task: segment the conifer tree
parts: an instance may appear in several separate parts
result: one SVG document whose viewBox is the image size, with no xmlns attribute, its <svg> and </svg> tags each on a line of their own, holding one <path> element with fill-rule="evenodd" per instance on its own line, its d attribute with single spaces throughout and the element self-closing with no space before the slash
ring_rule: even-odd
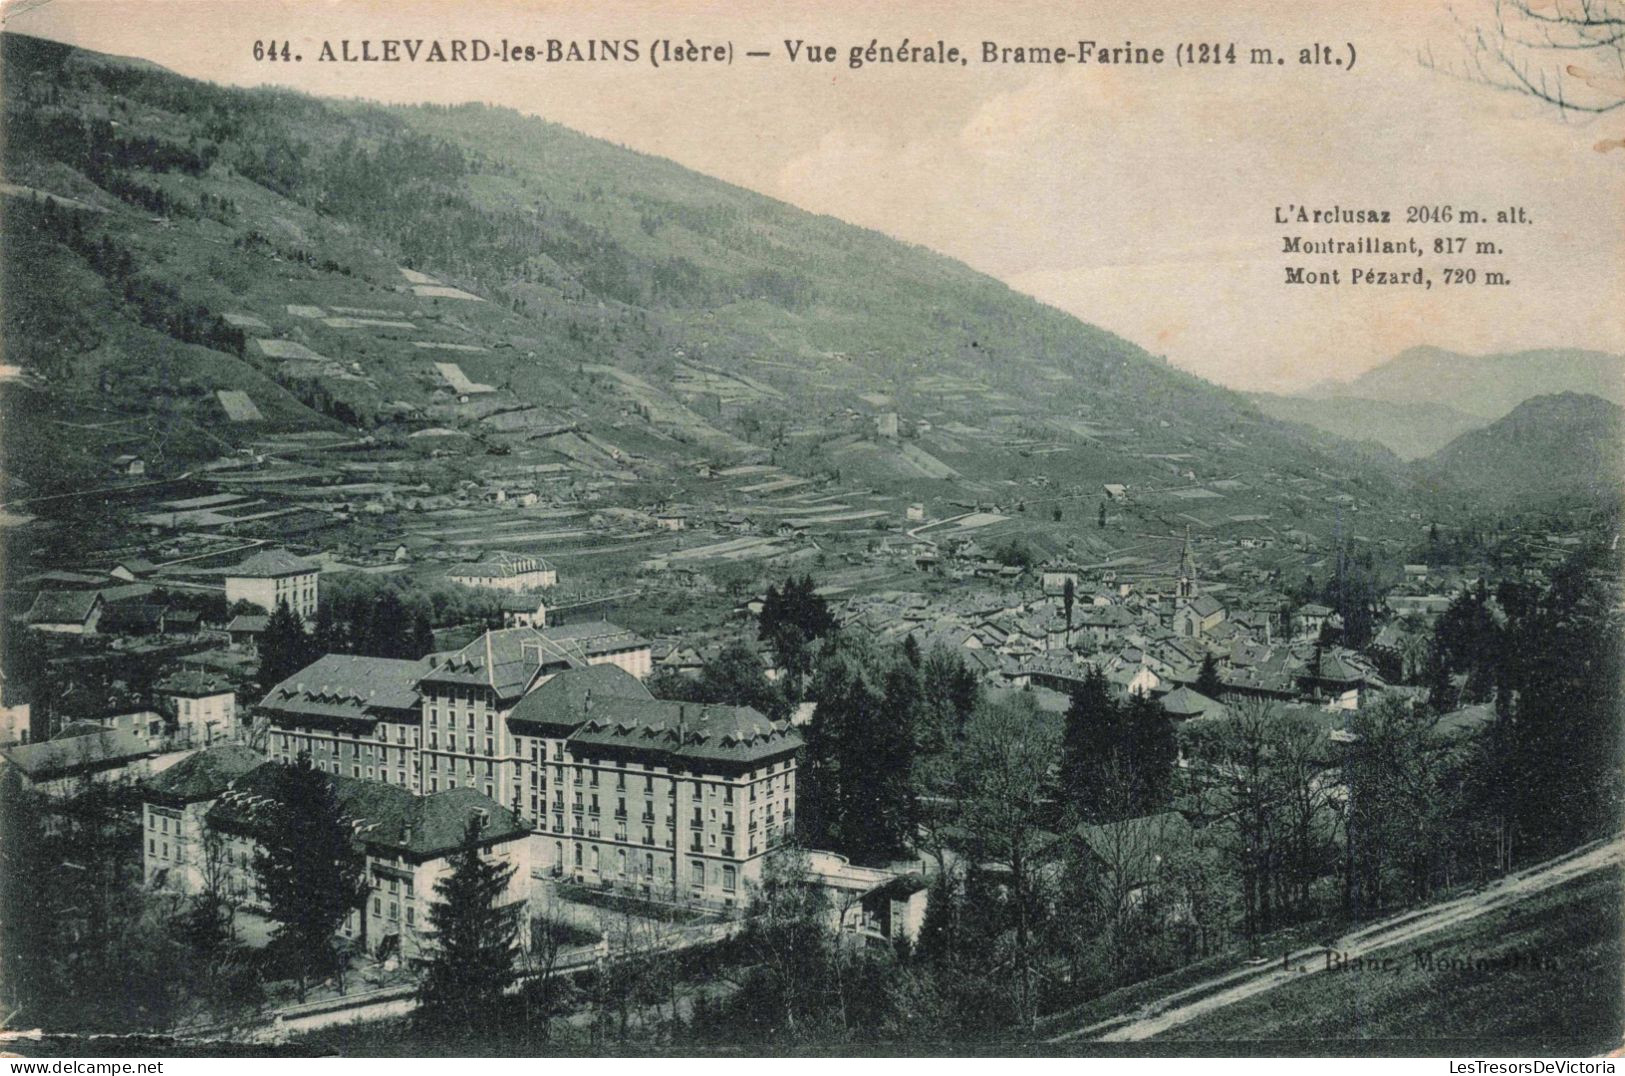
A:
<svg viewBox="0 0 1625 1076">
<path fill-rule="evenodd" d="M 269 618 L 260 643 L 260 683 L 267 689 L 291 676 L 310 663 L 317 655 L 300 618 L 285 602 L 279 602 L 276 609 Z"/>
<path fill-rule="evenodd" d="M 471 819 L 464 833 L 464 845 L 452 873 L 435 884 L 436 900 L 427 913 L 436 950 L 420 989 L 419 1019 L 443 1027 L 481 1027 L 492 1023 L 501 996 L 514 979 L 514 963 L 518 952 L 519 906 L 504 900 L 515 865 L 492 862 L 480 854 L 481 828 L 479 818 Z"/>
<path fill-rule="evenodd" d="M 1217 664 L 1213 656 L 1210 654 L 1205 656 L 1199 671 L 1195 687 L 1197 692 L 1208 698 L 1217 700 L 1223 689 L 1223 684 L 1218 671 Z"/>
<path fill-rule="evenodd" d="M 318 607 L 312 634 L 312 649 L 319 654 L 343 653 L 348 651 L 346 633 L 342 624 L 337 619 L 332 602 L 325 601 Z"/>
<path fill-rule="evenodd" d="M 1089 822 L 1108 822 L 1165 809 L 1178 750 L 1171 723 L 1160 703 L 1140 695 L 1120 702 L 1113 698 L 1103 674 L 1093 670 L 1075 690 L 1066 716 L 1061 745 L 1060 788 L 1062 802 Z"/>
<path fill-rule="evenodd" d="M 433 651 L 435 647 L 435 640 L 433 627 L 428 614 L 420 610 L 413 619 L 411 642 L 407 656 L 411 658 L 421 658 Z"/>
<path fill-rule="evenodd" d="M 290 948 L 298 967 L 300 997 L 304 996 L 308 977 L 331 967 L 333 937 L 353 910 L 363 908 L 367 893 L 364 851 L 354 843 L 351 826 L 343 819 L 334 783 L 329 776 L 314 768 L 307 752 L 302 752 L 294 763 L 279 767 L 279 780 L 255 868 L 272 918 L 278 922 L 274 937 Z"/>
<path fill-rule="evenodd" d="M 939 873 L 931 885 L 925 914 L 918 938 L 916 952 L 925 959 L 939 959 L 954 955 L 958 932 L 958 896 L 948 873 Z"/>
<path fill-rule="evenodd" d="M 373 656 L 389 658 L 409 658 L 423 656 L 408 654 L 410 641 L 408 613 L 398 594 L 392 589 L 385 589 L 374 597 L 369 616 L 371 622 L 369 633 L 370 647 L 362 652 Z"/>
<path fill-rule="evenodd" d="M 1087 818 L 1095 813 L 1092 809 L 1095 779 L 1093 768 L 1100 760 L 1114 736 L 1118 717 L 1117 708 L 1104 677 L 1098 670 L 1091 670 L 1080 685 L 1074 688 L 1065 720 L 1061 748 L 1060 781 L 1062 802 L 1066 806 L 1075 808 Z"/>
<path fill-rule="evenodd" d="M 815 593 L 815 584 L 810 576 L 787 578 L 782 589 L 770 586 L 765 595 L 759 619 L 759 638 L 770 646 L 785 675 L 786 682 L 799 698 L 800 684 L 811 669 L 811 642 L 834 633 L 836 624 L 825 600 Z"/>
<path fill-rule="evenodd" d="M 920 672 L 898 654 L 883 654 L 855 638 L 837 634 L 822 654 L 811 686 L 819 705 L 807 733 L 806 766 L 798 828 L 816 844 L 826 844 L 858 859 L 901 852 L 914 837 L 919 812 L 913 788 L 916 724 L 922 705 Z"/>
</svg>

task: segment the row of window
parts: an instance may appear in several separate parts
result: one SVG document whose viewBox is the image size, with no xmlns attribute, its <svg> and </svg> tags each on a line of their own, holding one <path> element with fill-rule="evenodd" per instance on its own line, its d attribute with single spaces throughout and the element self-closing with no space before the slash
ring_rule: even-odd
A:
<svg viewBox="0 0 1625 1076">
<path fill-rule="evenodd" d="M 392 898 L 388 903 L 387 919 L 397 922 L 400 918 L 400 903 Z M 373 900 L 373 913 L 375 917 L 385 917 L 383 898 L 375 896 Z M 405 925 L 410 926 L 415 925 L 415 907 L 409 902 L 405 909 Z"/>
<path fill-rule="evenodd" d="M 191 717 L 195 708 L 200 716 L 217 710 L 229 719 L 234 709 L 234 699 L 229 693 L 207 699 L 195 699 L 179 697 L 179 716 Z M 210 705 L 205 705 L 206 700 Z"/>
<path fill-rule="evenodd" d="M 456 758 L 428 754 L 426 766 L 416 755 L 417 735 L 414 731 L 412 758 L 403 743 L 395 752 L 397 766 L 392 782 L 387 735 L 380 724 L 380 738 L 387 745 L 377 748 L 379 766 L 372 765 L 374 752 L 361 752 L 362 740 L 345 741 L 283 732 L 276 736 L 283 763 L 289 763 L 299 748 L 313 751 L 327 744 L 335 758 L 314 758 L 315 765 L 341 776 L 344 743 L 349 742 L 350 776 L 417 788 L 426 778 L 429 793 L 440 791 L 440 775 L 444 770 L 447 789 L 459 787 Z M 785 760 L 767 766 L 760 781 L 753 770 L 744 800 L 750 804 L 765 803 L 767 825 L 773 826 L 775 804 L 769 800 L 782 790 L 787 821 L 794 779 L 791 761 Z M 668 800 L 675 801 L 678 781 L 691 780 L 695 798 L 729 807 L 737 802 L 736 785 L 721 780 L 686 777 L 661 771 L 658 775 L 671 783 L 663 790 Z M 644 821 L 654 821 L 655 774 L 648 763 L 640 763 L 642 773 L 613 768 L 614 788 L 619 791 L 642 792 L 645 800 L 639 815 Z M 464 757 L 462 769 L 465 786 L 483 788 L 484 794 L 495 799 L 496 759 Z M 591 758 L 571 765 L 574 785 L 594 789 L 606 783 L 600 776 L 599 759 Z M 548 782 L 545 767 L 530 772 L 530 816 L 539 820 Z M 507 804 L 518 811 L 524 802 L 520 784 L 515 784 Z M 616 819 L 630 818 L 625 796 L 617 798 Z M 555 788 L 552 807 L 555 812 L 564 811 L 563 788 Z M 723 821 L 723 833 L 733 833 L 733 812 L 728 810 Z M 573 811 L 584 812 L 583 792 L 576 792 Z M 559 785 L 565 784 L 564 765 L 556 765 L 554 776 Z M 702 825 L 701 806 L 696 804 L 690 825 Z M 598 796 L 591 794 L 591 813 L 600 814 Z M 566 826 L 556 814 L 553 830 L 564 833 Z M 758 807 L 750 810 L 750 829 L 755 830 Z M 437 749 L 438 735 L 430 731 L 430 749 Z M 514 782 L 522 781 L 522 764 L 512 775 Z M 710 807 L 710 821 L 717 822 L 717 807 Z M 562 756 L 562 741 L 555 741 L 555 754 Z M 486 750 L 491 753 L 495 744 L 487 737 Z M 455 748 L 455 737 L 448 734 L 448 746 Z M 471 751 L 475 745 L 471 736 L 467 742 Z M 571 832 L 581 834 L 579 823 Z"/>
<path fill-rule="evenodd" d="M 616 849 L 614 874 L 624 879 L 634 877 L 628 872 L 641 870 L 639 878 L 665 880 L 667 863 L 663 860 L 657 865 L 652 853 L 643 853 L 641 864 L 624 849 Z M 601 872 L 600 848 L 573 843 L 573 864 L 578 869 L 593 872 Z M 726 892 L 736 892 L 738 884 L 738 872 L 735 866 L 723 864 L 713 868 L 711 878 Z M 702 889 L 707 883 L 707 868 L 704 861 L 695 860 L 690 863 L 691 886 Z M 563 842 L 554 842 L 555 860 L 562 863 L 564 859 Z"/>
<path fill-rule="evenodd" d="M 342 754 L 345 746 L 349 747 L 350 758 L 361 758 L 363 741 L 335 736 L 300 735 L 293 733 L 278 733 L 275 742 L 276 749 L 292 753 L 302 750 L 314 752 L 318 749 L 328 750 L 335 754 Z M 379 746 L 367 741 L 369 758 L 376 749 L 382 760 L 388 762 L 390 748 L 387 743 L 386 726 L 379 724 Z M 418 736 L 414 730 L 411 743 L 408 747 L 403 736 L 398 735 L 396 753 L 403 765 L 407 760 L 409 748 L 415 751 L 418 747 Z"/>
<path fill-rule="evenodd" d="M 490 760 L 485 760 L 478 765 L 483 769 L 477 768 L 475 758 L 464 758 L 464 772 L 471 776 L 478 772 L 482 772 L 485 777 L 490 778 L 494 777 L 494 762 Z M 441 762 L 443 756 L 431 754 L 427 757 L 429 773 L 437 773 L 442 769 Z M 444 769 L 449 774 L 454 774 L 457 769 L 457 759 L 452 757 L 444 757 Z"/>
<path fill-rule="evenodd" d="M 495 758 L 496 752 L 493 737 L 486 735 L 484 743 L 484 755 Z M 458 739 L 455 734 L 447 733 L 445 748 L 448 752 L 457 752 Z M 469 734 L 465 739 L 466 746 L 465 751 L 469 754 L 478 754 L 475 735 Z M 428 734 L 428 750 L 440 750 L 438 733 L 432 730 Z"/>
<path fill-rule="evenodd" d="M 276 742 L 286 762 L 299 749 L 314 751 L 324 742 L 328 742 L 333 753 L 341 756 L 346 742 L 349 747 L 348 755 L 354 761 L 362 758 L 361 741 L 326 741 L 316 738 L 280 733 Z M 731 804 L 735 802 L 735 785 L 695 780 L 694 784 L 700 796 Z M 599 769 L 575 768 L 574 784 L 590 787 L 600 787 Z M 488 778 L 495 778 L 494 759 L 481 759 L 483 770 L 476 770 L 474 758 L 466 759 L 465 773 L 481 772 Z M 545 770 L 536 770 L 530 774 L 532 787 L 545 788 Z M 627 772 L 616 770 L 616 790 L 628 791 Z M 403 745 L 396 749 L 397 765 L 407 766 L 409 759 L 407 746 Z M 643 774 L 642 791 L 647 795 L 654 795 L 653 775 Z M 763 796 L 771 796 L 778 791 L 777 778 L 768 777 Z M 388 745 L 378 748 L 378 761 L 386 767 L 390 759 Z M 440 756 L 430 755 L 427 768 L 433 773 L 441 769 Z M 786 772 L 783 776 L 783 790 L 788 793 L 792 787 L 793 773 Z M 748 786 L 748 802 L 757 802 L 757 783 Z M 431 732 L 429 736 L 429 749 L 438 750 L 438 734 Z M 486 755 L 494 754 L 494 742 L 488 737 L 485 743 Z M 672 776 L 673 785 L 667 791 L 668 796 L 675 796 L 678 777 Z M 467 748 L 470 753 L 476 751 L 474 737 L 468 737 Z M 445 765 L 448 774 L 455 771 L 455 761 L 448 759 Z M 556 767 L 556 779 L 563 783 L 563 766 Z M 448 735 L 448 749 L 455 750 L 456 738 Z M 360 772 L 356 765 L 352 765 L 352 775 L 360 777 Z M 342 773 L 335 760 L 333 773 Z M 372 761 L 372 751 L 365 756 Z M 373 775 L 369 766 L 368 776 Z"/>
<path fill-rule="evenodd" d="M 464 702 L 471 705 L 488 703 L 489 693 L 484 687 L 464 685 L 438 685 L 429 701 L 442 704 Z"/>
<path fill-rule="evenodd" d="M 485 796 L 494 800 L 495 796 L 494 784 L 488 778 L 483 784 L 481 790 Z M 428 793 L 432 794 L 440 790 L 440 782 L 438 776 L 430 775 L 429 780 Z M 449 790 L 459 787 L 455 774 L 448 774 L 445 787 Z M 467 787 L 476 787 L 472 773 L 467 778 Z"/>
<path fill-rule="evenodd" d="M 612 835 L 606 838 L 596 817 L 572 818 L 567 822 L 563 814 L 553 814 L 551 831 L 556 834 L 595 839 L 612 839 L 615 843 L 630 844 L 628 827 L 625 821 L 616 821 Z M 732 828 L 728 827 L 722 834 L 695 829 L 690 832 L 687 849 L 692 852 L 705 852 L 708 848 L 712 854 L 733 858 L 739 854 Z M 750 824 L 744 855 L 754 857 L 764 846 L 758 835 L 765 835 L 765 847 L 772 848 L 779 844 L 780 830 L 778 823 L 770 818 L 760 830 L 754 821 Z M 654 825 L 646 824 L 641 827 L 640 843 L 645 846 L 675 848 L 678 842 L 674 828 L 669 822 L 663 840 L 657 840 Z M 538 815 L 536 829 L 541 832 L 547 832 L 546 820 Z M 787 811 L 784 820 L 784 834 L 789 835 L 792 818 Z"/>
<path fill-rule="evenodd" d="M 438 710 L 434 708 L 429 708 L 427 724 L 432 730 L 439 727 Z M 476 727 L 476 714 L 471 710 L 466 714 L 465 728 L 472 732 Z M 455 730 L 457 726 L 457 712 L 448 710 L 446 726 L 449 730 Z M 484 727 L 486 732 L 495 732 L 495 722 L 492 714 L 486 713 Z"/>
</svg>

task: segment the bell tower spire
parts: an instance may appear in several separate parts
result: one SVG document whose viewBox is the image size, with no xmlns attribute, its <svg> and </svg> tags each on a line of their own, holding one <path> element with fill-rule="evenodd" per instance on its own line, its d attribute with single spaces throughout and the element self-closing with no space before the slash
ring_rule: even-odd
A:
<svg viewBox="0 0 1625 1076">
<path fill-rule="evenodd" d="M 1195 576 L 1191 546 L 1190 528 L 1187 524 L 1179 565 L 1176 586 L 1177 596 L 1181 599 L 1189 599 L 1194 595 Z"/>
</svg>

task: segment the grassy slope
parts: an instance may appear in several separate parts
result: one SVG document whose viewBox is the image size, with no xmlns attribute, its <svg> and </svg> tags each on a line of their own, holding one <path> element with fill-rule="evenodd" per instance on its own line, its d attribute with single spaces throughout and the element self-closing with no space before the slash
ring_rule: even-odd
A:
<svg viewBox="0 0 1625 1076">
<path fill-rule="evenodd" d="M 1157 1042 L 1245 1040 L 1348 1045 L 1398 1043 L 1418 1053 L 1442 1053 L 1492 1042 L 1529 1054 L 1603 1050 L 1617 1047 L 1625 1020 L 1621 978 L 1625 963 L 1621 932 L 1621 910 L 1625 887 L 1617 871 L 1588 876 L 1413 944 L 1381 951 L 1378 956 L 1398 958 L 1399 971 L 1318 973 L 1296 984 L 1244 1001 L 1193 1022 Z M 1444 970 L 1440 965 L 1453 961 L 1550 961 L 1557 966 Z M 1436 967 L 1425 971 L 1417 961 L 1431 955 Z"/>
</svg>

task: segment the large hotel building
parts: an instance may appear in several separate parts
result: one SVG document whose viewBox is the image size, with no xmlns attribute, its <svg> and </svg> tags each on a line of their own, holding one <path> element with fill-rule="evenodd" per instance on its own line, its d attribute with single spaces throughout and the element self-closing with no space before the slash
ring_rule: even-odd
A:
<svg viewBox="0 0 1625 1076">
<path fill-rule="evenodd" d="M 794 831 L 798 732 L 750 708 L 657 701 L 641 683 L 650 670 L 650 646 L 631 632 L 603 622 L 550 628 L 514 628 L 488 632 L 458 651 L 411 661 L 329 654 L 271 689 L 259 707 L 269 720 L 271 757 L 288 762 L 307 751 L 316 767 L 337 776 L 393 784 L 424 797 L 455 788 L 472 788 L 515 812 L 531 830 L 531 861 L 538 873 L 665 899 L 691 900 L 726 906 L 745 901 L 744 884 L 759 877 L 764 855 Z"/>
</svg>

